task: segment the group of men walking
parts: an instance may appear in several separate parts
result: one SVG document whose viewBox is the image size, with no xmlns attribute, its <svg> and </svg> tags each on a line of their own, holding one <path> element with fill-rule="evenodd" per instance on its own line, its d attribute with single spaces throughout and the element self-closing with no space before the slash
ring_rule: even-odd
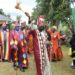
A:
<svg viewBox="0 0 75 75">
<path fill-rule="evenodd" d="M 24 26 L 20 26 L 16 25 L 14 29 L 10 30 L 5 26 L 0 29 L 0 52 L 1 60 L 3 61 L 7 60 L 8 61 L 13 61 L 13 66 L 15 67 L 19 67 L 20 69 L 20 70 L 24 71 L 27 67 L 28 69 L 28 63 L 29 65 L 28 60 L 29 62 L 28 57 L 28 53 L 34 54 L 35 61 L 36 65 L 37 75 L 51 75 L 51 71 L 50 66 L 51 66 L 49 62 L 51 60 L 56 60 L 54 61 L 62 60 L 63 56 L 60 44 L 60 39 L 63 38 L 64 38 L 64 36 L 60 36 L 60 33 L 58 32 L 56 27 L 55 26 L 50 29 L 46 27 L 45 28 L 43 16 L 40 16 L 40 19 L 38 20 L 39 22 L 39 24 L 37 24 L 37 28 L 36 29 L 32 28 L 34 27 L 32 26 L 28 28 L 27 28 Z M 24 14 L 28 16 L 29 22 L 30 24 L 31 20 L 31 19 L 28 13 L 27 12 L 23 12 L 26 13 Z M 21 11 L 23 10 L 19 7 L 19 3 L 18 5 L 17 3 L 16 8 L 21 10 Z M 41 24 L 40 22 L 41 20 Z"/>
<path fill-rule="evenodd" d="M 27 67 L 28 69 L 28 55 L 27 57 L 28 53 L 26 52 L 32 53 L 30 54 L 34 54 L 35 62 L 36 63 L 37 75 L 49 75 L 51 74 L 50 70 L 50 66 L 49 68 L 50 64 L 49 63 L 50 59 L 53 60 L 58 61 L 56 60 L 61 60 L 63 57 L 62 51 L 60 45 L 59 47 L 59 42 L 60 38 L 61 38 L 59 33 L 57 32 L 55 27 L 54 27 L 50 30 L 45 28 L 47 27 L 43 26 L 38 26 L 38 28 L 36 30 L 32 28 L 28 28 L 21 26 L 15 26 L 15 28 L 11 30 L 8 29 L 7 26 L 5 26 L 1 28 L 0 31 L 0 56 L 2 61 L 13 61 L 13 66 L 15 67 L 19 67 L 22 71 L 26 69 Z M 50 57 L 50 53 L 52 49 L 52 57 Z"/>
<path fill-rule="evenodd" d="M 20 26 L 15 26 L 15 28 L 11 30 L 9 30 L 6 26 L 2 28 L 1 27 L 0 34 L 0 52 L 1 60 L 4 61 L 11 61 L 11 59 L 14 63 L 14 67 L 20 67 L 20 69 L 27 68 L 28 66 L 27 51 L 26 53 L 27 49 L 27 39 L 24 34 Z"/>
</svg>

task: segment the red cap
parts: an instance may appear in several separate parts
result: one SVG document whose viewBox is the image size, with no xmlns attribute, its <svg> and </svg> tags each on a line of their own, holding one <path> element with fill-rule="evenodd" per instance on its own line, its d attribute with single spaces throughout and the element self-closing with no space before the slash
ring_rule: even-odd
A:
<svg viewBox="0 0 75 75">
<path fill-rule="evenodd" d="M 40 26 L 44 26 L 44 16 L 40 15 L 39 17 L 38 15 L 37 25 Z"/>
</svg>

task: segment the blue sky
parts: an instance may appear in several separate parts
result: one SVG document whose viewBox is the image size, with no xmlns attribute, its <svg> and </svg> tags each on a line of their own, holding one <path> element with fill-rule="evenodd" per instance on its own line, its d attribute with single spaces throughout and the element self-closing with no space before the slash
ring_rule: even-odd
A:
<svg viewBox="0 0 75 75">
<path fill-rule="evenodd" d="M 17 15 L 21 15 L 22 16 L 22 20 L 26 20 L 27 22 L 27 17 L 20 11 L 14 8 L 16 4 L 16 1 L 19 1 L 17 0 L 0 0 L 0 8 L 2 8 L 3 9 L 5 13 L 7 13 L 11 14 L 11 18 L 15 20 Z M 36 4 L 35 0 L 18 0 L 21 2 L 21 7 L 31 15 L 31 12 L 34 10 L 32 10 L 36 5 Z"/>
</svg>

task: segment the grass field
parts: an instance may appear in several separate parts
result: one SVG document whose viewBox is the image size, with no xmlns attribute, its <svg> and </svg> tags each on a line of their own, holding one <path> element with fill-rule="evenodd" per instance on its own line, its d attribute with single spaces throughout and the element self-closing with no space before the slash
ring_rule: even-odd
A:
<svg viewBox="0 0 75 75">
<path fill-rule="evenodd" d="M 52 75 L 75 75 L 75 68 L 73 71 L 73 68 L 72 70 L 70 66 L 71 62 L 71 59 L 68 55 L 68 47 L 62 46 L 64 57 L 62 61 L 53 62 L 51 63 L 52 65 L 51 64 Z M 24 71 L 26 72 L 21 72 L 18 68 L 17 74 L 16 73 L 16 72 L 13 68 L 13 66 L 12 68 L 13 63 L 4 62 L 0 62 L 0 75 L 31 75 L 36 75 L 36 70 L 34 58 L 32 55 L 28 55 L 29 61 L 29 68 Z"/>
<path fill-rule="evenodd" d="M 55 75 L 75 75 L 75 69 L 71 69 L 70 65 L 72 60 L 72 58 L 68 56 L 68 49 L 70 48 L 63 46 L 62 45 L 63 55 L 64 56 L 62 61 L 54 62 L 52 62 L 52 74 Z"/>
</svg>

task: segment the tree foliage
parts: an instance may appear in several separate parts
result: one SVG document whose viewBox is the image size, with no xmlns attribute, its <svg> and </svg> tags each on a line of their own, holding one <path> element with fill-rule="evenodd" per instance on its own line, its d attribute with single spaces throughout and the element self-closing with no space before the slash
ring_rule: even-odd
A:
<svg viewBox="0 0 75 75">
<path fill-rule="evenodd" d="M 50 20 L 52 24 L 53 22 L 55 24 L 61 21 L 64 22 L 62 21 L 67 22 L 68 20 L 69 17 L 70 19 L 70 11 L 71 13 L 70 8 L 69 4 L 70 6 L 69 1 L 69 0 L 36 0 L 37 5 L 36 6 L 34 9 L 33 14 L 32 12 L 32 17 L 33 19 L 37 19 L 37 16 L 40 15 L 44 15 L 45 16 L 45 20 L 49 22 Z"/>
<path fill-rule="evenodd" d="M 0 9 L 0 14 L 5 15 L 5 14 L 3 10 L 4 9 Z"/>
</svg>

